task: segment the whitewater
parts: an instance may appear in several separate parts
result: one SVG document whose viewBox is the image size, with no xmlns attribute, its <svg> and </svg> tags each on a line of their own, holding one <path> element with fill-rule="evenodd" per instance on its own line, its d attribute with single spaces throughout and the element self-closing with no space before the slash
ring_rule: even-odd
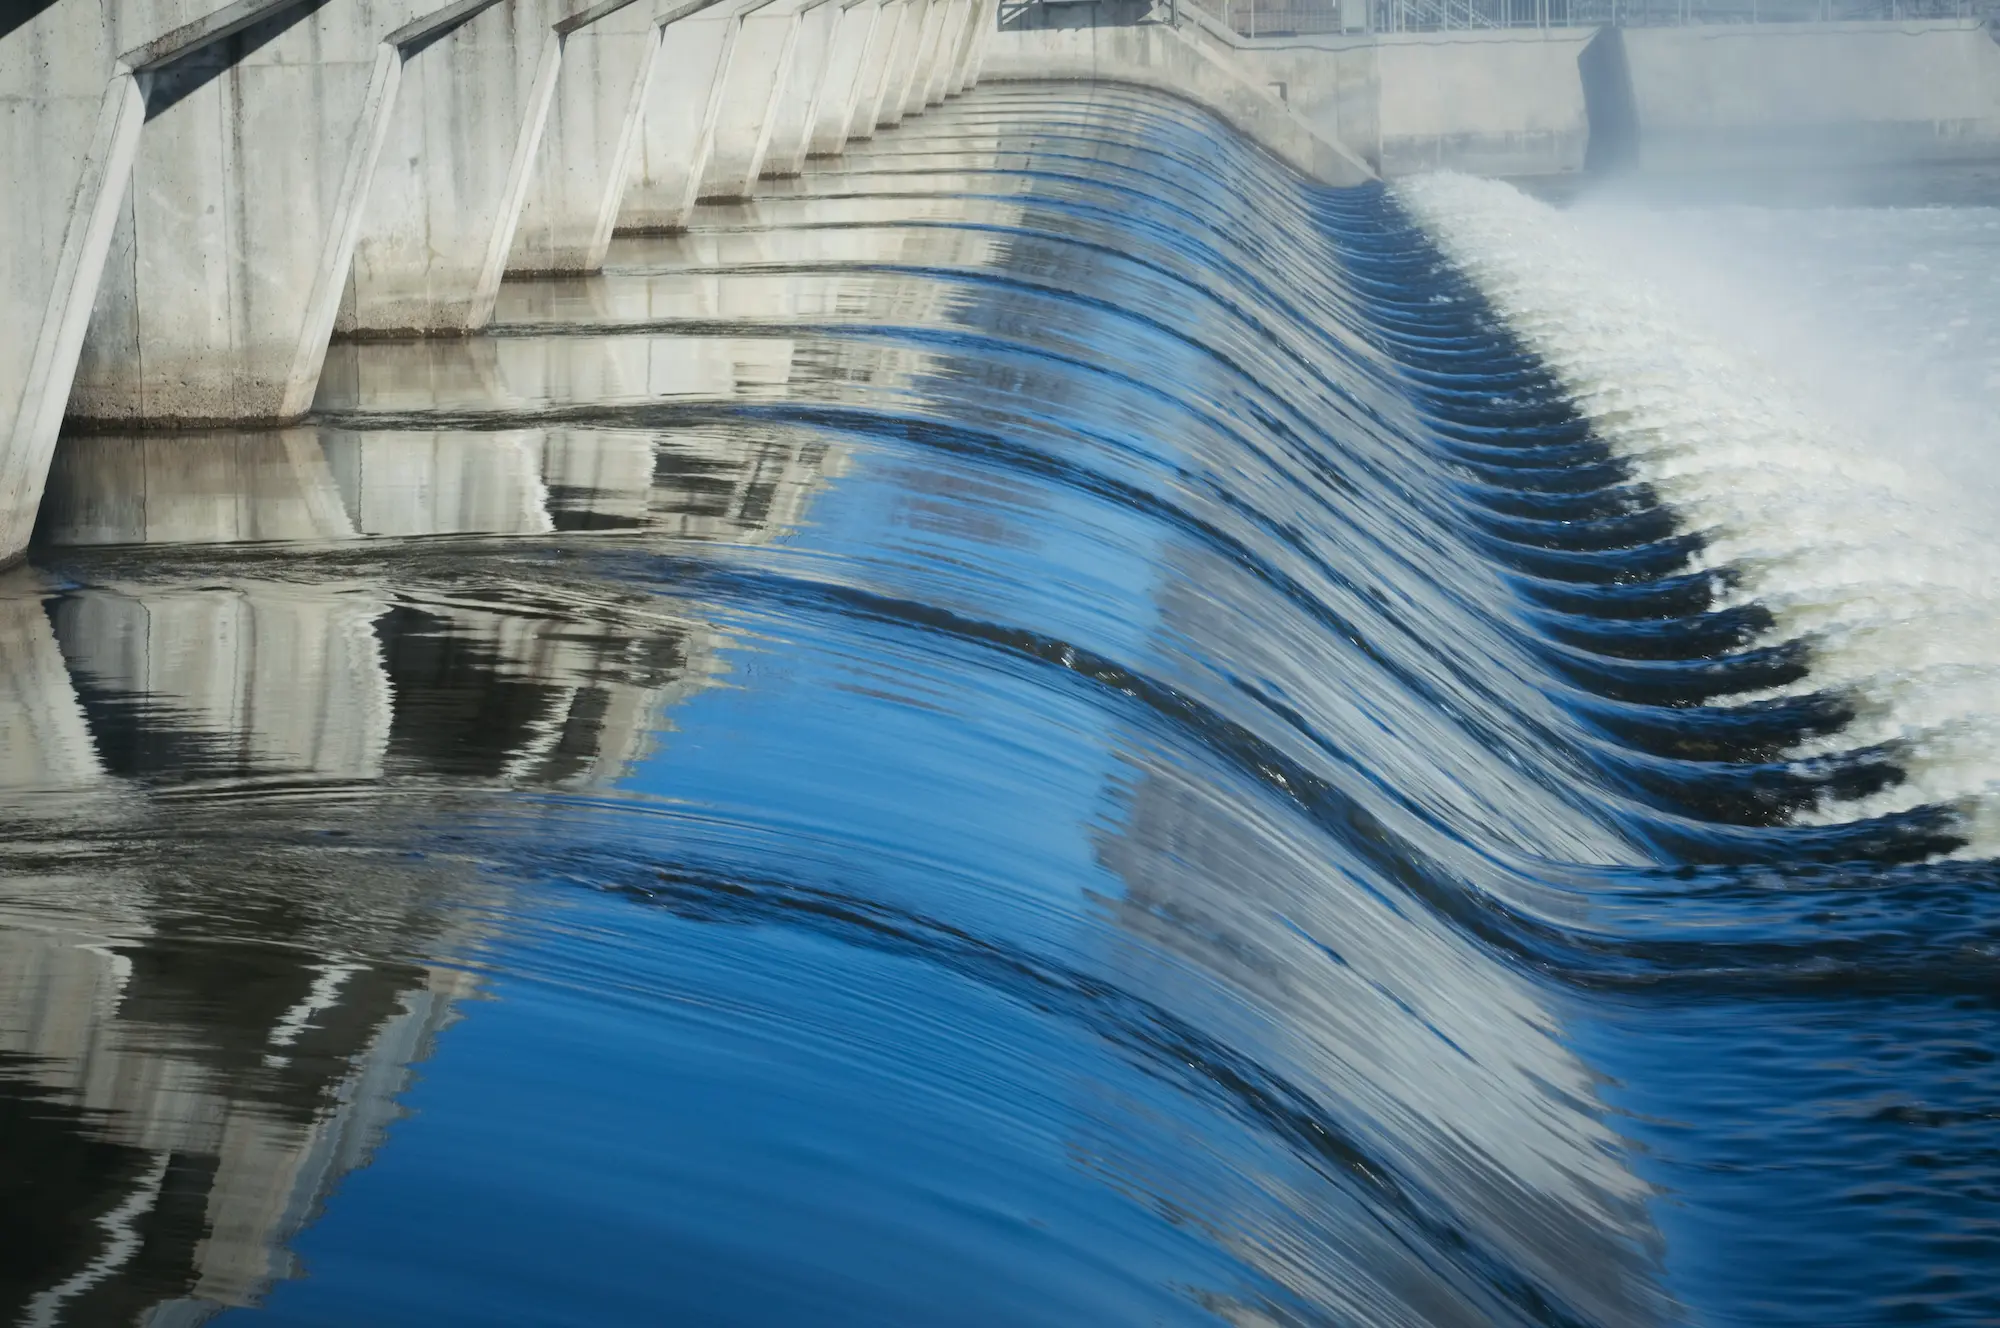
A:
<svg viewBox="0 0 2000 1328">
<path fill-rule="evenodd" d="M 2000 588 L 1993 576 L 2000 479 L 2000 207 L 1674 206 L 1612 194 L 1560 209 L 1507 183 L 1442 173 L 1401 183 L 1397 194 L 1567 388 L 1600 437 L 1702 538 L 1695 565 L 1716 574 L 1717 606 L 1762 605 L 1773 619 L 1760 644 L 1805 641 L 1812 664 L 1803 678 L 1733 699 L 1833 693 L 1850 703 L 1854 718 L 1838 732 L 1809 738 L 1789 754 L 1798 759 L 1864 751 L 1897 763 L 1903 782 L 1856 797 L 1823 796 L 1796 819 L 1822 825 L 1941 804 L 1957 811 L 1971 857 L 2000 850 Z"/>
</svg>

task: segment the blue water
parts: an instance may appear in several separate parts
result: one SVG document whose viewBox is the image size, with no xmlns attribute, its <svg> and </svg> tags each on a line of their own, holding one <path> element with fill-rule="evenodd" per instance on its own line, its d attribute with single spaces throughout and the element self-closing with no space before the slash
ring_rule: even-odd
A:
<svg viewBox="0 0 2000 1328">
<path fill-rule="evenodd" d="M 1684 572 L 1693 539 L 1604 448 L 1496 316 L 1379 190 L 1317 191 L 1189 107 L 1128 89 L 993 86 L 668 237 L 621 238 L 602 278 L 508 286 L 493 334 L 464 343 L 336 346 L 313 421 L 279 433 L 65 440 L 34 557 L 0 598 L 5 878 L 0 890 L 0 1288 L 17 1322 L 1545 1325 L 1979 1322 L 2000 1314 L 2000 1117 L 1992 866 L 1935 857 L 1965 842 L 1950 807 L 1804 829 L 1787 818 L 1822 794 L 1895 781 L 1893 751 L 1789 763 L 1787 747 L 1846 722 L 1842 696 L 1731 705 L 1732 693 L 1811 673 L 1809 646 L 1761 643 L 1756 609 L 1712 610 L 1716 578 Z"/>
</svg>

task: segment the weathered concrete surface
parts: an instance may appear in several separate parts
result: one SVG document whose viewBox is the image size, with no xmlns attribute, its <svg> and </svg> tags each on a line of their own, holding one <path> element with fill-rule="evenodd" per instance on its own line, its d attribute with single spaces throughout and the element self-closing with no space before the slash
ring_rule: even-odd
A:
<svg viewBox="0 0 2000 1328">
<path fill-rule="evenodd" d="M 921 114 L 925 107 L 930 76 L 938 61 L 939 47 L 947 13 L 954 0 L 929 0 L 918 35 L 915 55 L 903 93 L 902 113 L 904 117 Z"/>
<path fill-rule="evenodd" d="M 1380 169 L 1385 176 L 1441 168 L 1493 175 L 1523 175 L 1568 172 L 1582 169 L 1590 130 L 1577 62 L 1595 29 L 1558 28 L 1392 35 L 1382 37 L 1376 47 L 1379 100 Z"/>
<path fill-rule="evenodd" d="M 1637 165 L 1667 169 L 1805 161 L 1919 160 L 2000 153 L 2000 48 L 1989 29 L 1972 19 L 1883 23 L 1785 24 L 1624 31 L 1620 35 L 1629 79 Z"/>
<path fill-rule="evenodd" d="M 997 0 L 970 0 L 966 23 L 953 57 L 953 63 L 947 79 L 946 95 L 959 95 L 969 87 L 974 78 L 974 64 L 985 37 L 997 24 Z"/>
<path fill-rule="evenodd" d="M 801 11 L 789 76 L 780 85 L 770 142 L 760 174 L 780 178 L 798 175 L 803 171 L 820 102 L 825 90 L 834 31 L 842 12 L 836 0 L 818 0 Z"/>
<path fill-rule="evenodd" d="M 1269 91 L 1252 82 L 1242 70 L 1169 26 L 1148 25 L 1136 27 L 998 32 L 990 40 L 985 76 L 994 80 L 1032 80 L 1060 78 L 1129 83 L 1164 91 L 1205 106 L 1239 131 L 1312 179 L 1335 185 L 1357 184 L 1376 177 L 1365 160 L 1334 140 L 1322 136 Z"/>
<path fill-rule="evenodd" d="M 855 107 L 850 121 L 849 138 L 870 139 L 879 125 L 879 119 L 899 46 L 903 40 L 910 0 L 882 0 L 876 26 L 864 57 L 863 69 L 857 83 Z"/>
<path fill-rule="evenodd" d="M 134 77 L 113 67 L 113 35 L 88 0 L 68 0 L 43 12 L 0 44 L 0 171 L 11 181 L 37 184 L 0 190 L 0 316 L 8 332 L 0 337 L 0 567 L 18 559 L 32 530 L 101 275 L 141 133 L 145 100 Z"/>
<path fill-rule="evenodd" d="M 957 57 L 968 27 L 971 14 L 971 0 L 946 0 L 936 48 L 930 67 L 923 96 L 924 104 L 930 106 L 941 105 L 946 97 L 952 74 L 958 63 Z"/>
<path fill-rule="evenodd" d="M 994 49 L 994 40 L 997 35 L 1000 0 L 980 0 L 984 8 L 984 16 L 976 26 L 977 37 L 968 57 L 965 84 L 966 89 L 976 86 L 983 76 L 986 61 Z"/>
<path fill-rule="evenodd" d="M 352 0 L 309 11 L 280 11 L 258 28 L 167 52 L 168 64 L 150 64 L 147 116 L 71 390 L 71 416 L 103 421 L 225 421 L 294 418 L 308 406 L 346 277 L 372 170 L 400 78 L 400 56 L 383 38 L 412 19 L 416 6 L 394 0 Z"/>
<path fill-rule="evenodd" d="M 876 128 L 892 127 L 900 123 L 903 116 L 907 91 L 915 69 L 927 12 L 933 0 L 904 0 L 893 44 L 889 48 L 884 80 L 874 120 Z"/>
<path fill-rule="evenodd" d="M 744 14 L 713 138 L 713 147 L 700 178 L 699 198 L 729 199 L 749 197 L 759 175 L 776 126 L 781 95 L 790 76 L 802 17 L 799 6 L 791 0 L 777 0 Z"/>
<path fill-rule="evenodd" d="M 684 228 L 695 202 L 713 143 L 742 22 L 735 6 L 718 6 L 669 25 L 663 33 L 659 67 L 643 111 L 638 156 L 616 223 L 620 230 L 676 231 Z"/>
<path fill-rule="evenodd" d="M 833 155 L 843 151 L 850 133 L 866 72 L 870 45 L 874 40 L 883 6 L 876 0 L 857 0 L 836 9 L 825 74 L 807 140 L 807 155 Z"/>
<path fill-rule="evenodd" d="M 554 91 L 505 270 L 518 275 L 596 271 L 603 263 L 631 171 L 643 106 L 663 43 L 656 0 L 606 0 L 557 26 L 559 41 Z"/>
<path fill-rule="evenodd" d="M 561 40 L 554 25 L 583 11 L 589 0 L 470 0 L 469 15 L 442 33 L 412 33 L 386 138 L 370 190 L 336 331 L 446 333 L 475 331 L 489 318 L 523 204 L 556 85 Z"/>
<path fill-rule="evenodd" d="M 1281 41 L 1237 41 L 1229 54 L 1250 79 L 1271 89 L 1322 136 L 1340 143 L 1381 172 L 1382 168 L 1382 130 L 1378 48 L 1376 43 L 1332 36 Z"/>
</svg>

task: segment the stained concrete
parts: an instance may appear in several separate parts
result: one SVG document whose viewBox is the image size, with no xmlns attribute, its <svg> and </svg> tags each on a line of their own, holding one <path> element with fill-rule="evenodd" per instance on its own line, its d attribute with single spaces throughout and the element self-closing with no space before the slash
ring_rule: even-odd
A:
<svg viewBox="0 0 2000 1328">
<path fill-rule="evenodd" d="M 877 0 L 858 0 L 837 9 L 822 88 L 808 132 L 807 155 L 833 155 L 843 151 L 855 120 L 855 109 L 867 74 L 870 46 L 875 40 L 883 7 Z"/>
<path fill-rule="evenodd" d="M 684 228 L 695 202 L 713 143 L 742 25 L 738 6 L 718 6 L 667 26 L 663 33 L 661 63 L 642 113 L 639 154 L 617 219 L 619 229 L 674 231 Z"/>
<path fill-rule="evenodd" d="M 661 29 L 655 0 L 608 0 L 557 26 L 553 93 L 506 266 L 507 272 L 518 275 L 593 271 L 602 265 L 632 167 L 642 109 L 661 48 Z"/>
<path fill-rule="evenodd" d="M 475 0 L 473 13 L 444 33 L 415 33 L 404 58 L 402 81 L 368 197 L 336 332 L 468 332 L 485 325 L 498 290 L 555 90 L 561 39 L 554 26 L 584 10 L 590 0 Z"/>
<path fill-rule="evenodd" d="M 780 87 L 770 142 L 760 171 L 763 176 L 782 178 L 801 174 L 810 148 L 810 140 L 827 80 L 833 33 L 842 13 L 836 0 L 818 0 L 801 11 L 789 74 Z"/>
<path fill-rule="evenodd" d="M 896 33 L 886 61 L 884 81 L 878 101 L 874 122 L 877 128 L 894 127 L 903 119 L 907 91 L 915 69 L 925 21 L 932 0 L 903 0 Z"/>
<path fill-rule="evenodd" d="M 882 0 L 879 16 L 863 61 L 863 68 L 857 82 L 856 101 L 849 128 L 850 137 L 864 139 L 872 137 L 879 125 L 879 117 L 898 49 L 904 38 L 907 11 L 912 0 Z"/>
<path fill-rule="evenodd" d="M 780 100 L 790 74 L 801 22 L 801 6 L 794 0 L 773 0 L 744 14 L 709 155 L 700 177 L 700 198 L 735 199 L 749 196 L 760 173 L 777 123 Z"/>
<path fill-rule="evenodd" d="M 354 0 L 349 4 L 275 15 L 266 26 L 157 56 L 140 81 L 149 87 L 147 114 L 71 389 L 70 415 L 100 421 L 212 421 L 293 418 L 308 405 L 345 280 L 370 179 L 400 79 L 401 59 L 384 37 L 436 5 Z"/>
</svg>

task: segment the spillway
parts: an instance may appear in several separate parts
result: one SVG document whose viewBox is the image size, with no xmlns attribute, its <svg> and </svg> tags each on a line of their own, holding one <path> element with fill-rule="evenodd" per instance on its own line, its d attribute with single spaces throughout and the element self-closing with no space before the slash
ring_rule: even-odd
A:
<svg viewBox="0 0 2000 1328">
<path fill-rule="evenodd" d="M 1975 1322 L 2000 1311 L 2000 1232 L 1981 1213 L 2000 1183 L 1995 875 L 1968 804 L 1898 795 L 1918 764 L 1856 719 L 1866 710 L 1648 453 L 1609 428 L 1521 292 L 1534 276 L 1506 228 L 1452 230 L 1447 197 L 1312 185 L 1196 107 L 1132 87 L 995 83 L 738 202 L 701 204 L 685 233 L 618 237 L 600 276 L 508 282 L 482 336 L 334 343 L 310 419 L 283 430 L 66 437 L 29 558 L 1 597 L 0 1101 L 18 1203 L 43 1215 L 0 1279 L 17 1322 L 190 1324 L 229 1310 L 286 1323 L 1585 1325 Z"/>
</svg>

